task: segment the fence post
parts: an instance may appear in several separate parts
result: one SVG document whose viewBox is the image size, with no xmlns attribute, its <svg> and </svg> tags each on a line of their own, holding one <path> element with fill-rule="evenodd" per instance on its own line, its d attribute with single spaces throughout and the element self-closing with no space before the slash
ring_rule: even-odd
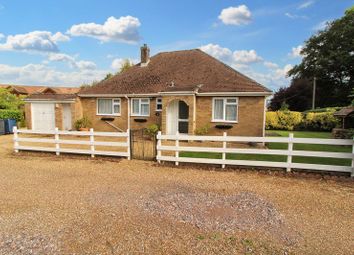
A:
<svg viewBox="0 0 354 255">
<path fill-rule="evenodd" d="M 288 147 L 287 164 L 288 165 L 286 170 L 287 172 L 291 172 L 292 157 L 293 145 L 293 141 L 294 135 L 293 133 L 289 133 Z"/>
<path fill-rule="evenodd" d="M 95 157 L 95 153 L 94 138 L 94 129 L 92 128 L 90 128 L 90 143 L 91 157 L 93 158 Z"/>
<path fill-rule="evenodd" d="M 14 138 L 13 136 L 14 142 L 14 149 L 15 153 L 18 153 L 19 152 L 18 148 L 19 144 L 18 141 L 18 131 L 16 126 L 14 126 L 13 128 Z"/>
<path fill-rule="evenodd" d="M 226 132 L 223 132 L 223 137 L 225 140 L 223 142 L 223 149 L 225 150 L 227 148 L 227 144 L 226 140 L 227 134 Z M 225 163 L 226 158 L 226 154 L 224 150 L 222 153 L 222 159 L 224 163 Z M 225 166 L 225 165 L 226 164 L 222 164 L 222 167 L 224 170 Z"/>
<path fill-rule="evenodd" d="M 351 164 L 352 168 L 351 177 L 354 177 L 354 138 L 353 136 L 353 140 L 352 153 L 352 166 Z"/>
<path fill-rule="evenodd" d="M 161 139 L 159 138 L 161 135 L 161 131 L 158 131 L 157 138 L 157 156 L 158 162 L 160 165 L 161 161 L 160 159 L 161 155 L 161 152 L 160 147 L 162 143 Z"/>
<path fill-rule="evenodd" d="M 130 135 L 130 131 L 128 128 L 126 132 L 127 134 L 127 145 L 128 143 L 127 151 L 128 155 L 127 159 L 130 160 L 131 160 L 131 150 L 130 146 L 131 147 Z"/>
<path fill-rule="evenodd" d="M 179 133 L 177 130 L 176 134 L 176 138 L 175 145 L 177 147 L 175 152 L 176 162 L 175 160 L 175 165 L 178 166 L 179 164 L 178 157 L 179 159 L 179 149 L 178 151 L 179 147 Z"/>
<path fill-rule="evenodd" d="M 55 129 L 55 141 L 56 155 L 58 156 L 60 155 L 60 151 L 59 136 L 58 131 L 59 131 L 57 127 Z"/>
</svg>

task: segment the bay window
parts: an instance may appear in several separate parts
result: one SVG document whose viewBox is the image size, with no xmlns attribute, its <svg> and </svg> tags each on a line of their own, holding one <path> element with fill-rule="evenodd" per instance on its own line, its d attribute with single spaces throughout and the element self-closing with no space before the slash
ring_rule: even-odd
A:
<svg viewBox="0 0 354 255">
<path fill-rule="evenodd" d="M 119 116 L 121 112 L 121 100 L 118 98 L 101 98 L 97 99 L 97 115 L 112 115 Z"/>
<path fill-rule="evenodd" d="M 150 114 L 150 99 L 148 98 L 133 98 L 131 101 L 131 115 L 134 116 L 149 116 Z"/>
<path fill-rule="evenodd" d="M 215 122 L 237 122 L 238 114 L 238 98 L 213 98 L 212 121 Z"/>
</svg>

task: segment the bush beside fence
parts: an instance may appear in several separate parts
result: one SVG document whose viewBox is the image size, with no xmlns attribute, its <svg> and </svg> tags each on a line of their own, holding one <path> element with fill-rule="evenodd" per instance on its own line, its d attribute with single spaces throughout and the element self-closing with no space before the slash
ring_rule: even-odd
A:
<svg viewBox="0 0 354 255">
<path fill-rule="evenodd" d="M 333 116 L 334 111 L 322 112 L 310 112 L 304 113 L 292 111 L 268 111 L 266 114 L 266 129 L 289 130 L 289 131 L 296 130 L 302 130 L 325 131 L 330 131 L 338 125 L 339 121 L 336 117 Z"/>
</svg>

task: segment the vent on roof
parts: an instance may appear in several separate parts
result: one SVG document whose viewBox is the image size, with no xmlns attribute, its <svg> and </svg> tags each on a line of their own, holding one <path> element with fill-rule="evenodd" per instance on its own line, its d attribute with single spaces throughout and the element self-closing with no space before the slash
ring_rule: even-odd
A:
<svg viewBox="0 0 354 255">
<path fill-rule="evenodd" d="M 171 81 L 168 86 L 169 87 L 175 87 L 175 85 L 174 81 Z"/>
</svg>

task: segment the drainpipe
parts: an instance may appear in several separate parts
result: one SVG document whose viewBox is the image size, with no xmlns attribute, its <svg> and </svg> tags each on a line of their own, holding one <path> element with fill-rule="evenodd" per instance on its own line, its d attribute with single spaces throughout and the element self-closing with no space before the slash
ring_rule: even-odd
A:
<svg viewBox="0 0 354 255">
<path fill-rule="evenodd" d="M 128 108 L 127 106 L 128 113 L 127 111 L 128 121 L 128 128 L 130 131 L 130 100 L 128 96 L 126 94 L 125 97 L 127 100 Z"/>
<path fill-rule="evenodd" d="M 193 131 L 192 129 L 193 133 L 194 134 L 196 127 L 196 93 L 194 93 L 193 100 Z"/>
</svg>

